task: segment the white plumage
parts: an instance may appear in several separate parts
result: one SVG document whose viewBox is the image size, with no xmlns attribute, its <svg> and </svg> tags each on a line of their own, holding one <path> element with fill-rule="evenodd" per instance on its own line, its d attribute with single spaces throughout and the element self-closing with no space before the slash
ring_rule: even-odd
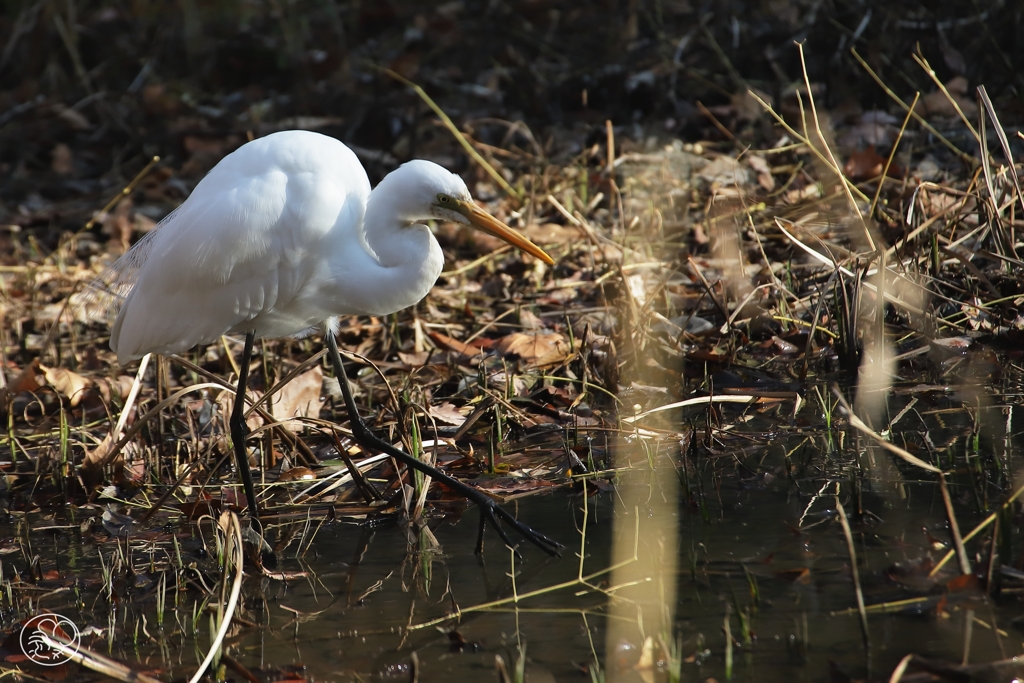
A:
<svg viewBox="0 0 1024 683">
<path fill-rule="evenodd" d="M 550 256 L 475 205 L 462 178 L 429 161 L 410 161 L 391 173 L 371 192 L 367 176 L 353 152 L 337 139 L 306 131 L 287 131 L 251 141 L 219 162 L 178 209 L 118 260 L 104 279 L 125 297 L 111 331 L 110 344 L 122 364 L 150 352 L 179 354 L 195 345 L 213 342 L 223 334 L 254 331 L 259 338 L 271 338 L 306 334 L 341 314 L 389 314 L 416 303 L 427 294 L 442 270 L 443 253 L 424 220 L 438 219 L 470 224 L 550 263 Z"/>
<path fill-rule="evenodd" d="M 553 262 L 540 248 L 475 205 L 462 179 L 430 161 L 410 161 L 390 174 L 371 192 L 367 176 L 353 152 L 338 140 L 311 132 L 293 131 L 274 134 L 246 144 L 216 165 L 183 204 L 100 277 L 100 288 L 122 301 L 109 341 L 121 364 L 149 353 L 182 353 L 197 344 L 212 342 L 225 333 L 246 333 L 235 396 L 244 396 L 254 337 L 301 336 L 325 325 L 328 352 L 338 378 L 354 438 L 365 447 L 384 452 L 472 499 L 511 547 L 511 543 L 497 521 L 499 517 L 547 552 L 555 555 L 561 545 L 516 520 L 482 492 L 426 464 L 375 436 L 358 415 L 333 334 L 336 316 L 347 314 L 388 314 L 416 303 L 427 294 L 442 270 L 443 253 L 424 220 L 437 219 L 469 224 L 549 263 Z M 244 401 L 236 400 L 229 421 L 235 459 L 254 526 L 259 531 L 259 503 L 245 448 Z"/>
</svg>

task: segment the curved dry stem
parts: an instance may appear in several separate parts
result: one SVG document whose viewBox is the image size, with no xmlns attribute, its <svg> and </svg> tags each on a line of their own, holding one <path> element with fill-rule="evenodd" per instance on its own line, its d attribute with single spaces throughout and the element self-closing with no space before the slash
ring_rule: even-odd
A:
<svg viewBox="0 0 1024 683">
<path fill-rule="evenodd" d="M 153 354 L 147 353 L 142 358 L 132 386 L 122 408 L 121 414 L 114 432 L 114 438 L 119 439 L 123 431 L 132 407 L 136 401 L 141 385 L 142 381 L 152 355 Z"/>
<path fill-rule="evenodd" d="M 237 515 L 230 511 L 225 511 L 221 516 L 220 523 L 222 527 L 229 527 L 231 535 L 235 542 L 232 546 L 234 552 L 229 552 L 227 558 L 234 561 L 237 569 L 229 600 L 217 633 L 206 656 L 197 671 L 189 681 L 189 683 L 198 683 L 219 650 L 230 626 L 238 601 L 244 574 L 243 567 L 243 544 L 242 533 Z"/>
<path fill-rule="evenodd" d="M 140 431 L 145 424 L 158 415 L 161 410 L 175 402 L 181 397 L 191 392 L 207 388 L 225 389 L 220 383 L 200 383 L 182 389 L 169 396 L 148 411 L 132 425 L 103 458 L 93 466 L 98 469 L 107 466 L 132 438 Z M 227 388 L 233 392 L 234 388 Z"/>
</svg>

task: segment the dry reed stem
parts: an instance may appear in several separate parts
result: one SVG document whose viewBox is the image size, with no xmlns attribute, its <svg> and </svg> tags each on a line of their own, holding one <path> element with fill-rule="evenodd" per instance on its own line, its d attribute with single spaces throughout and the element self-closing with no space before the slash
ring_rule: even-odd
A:
<svg viewBox="0 0 1024 683">
<path fill-rule="evenodd" d="M 478 151 L 470 143 L 447 115 L 421 87 L 403 76 L 387 68 L 378 67 L 384 73 L 411 88 L 436 114 L 471 158 L 479 164 L 498 184 L 508 195 L 518 200 L 522 199 L 521 194 L 511 187 L 508 183 Z"/>
<path fill-rule="evenodd" d="M 897 138 L 893 145 L 879 180 L 877 189 L 868 212 L 869 217 L 873 216 L 883 188 L 887 174 L 894 158 L 899 145 L 904 135 L 907 126 L 920 97 L 920 93 L 915 93 L 914 98 L 900 128 Z"/>
<path fill-rule="evenodd" d="M 855 545 L 853 541 L 852 533 L 846 513 L 837 495 L 835 501 L 839 519 L 843 530 L 851 565 L 851 573 L 853 581 L 863 640 L 865 648 L 870 650 L 870 640 L 867 617 L 863 593 L 860 580 Z"/>
<path fill-rule="evenodd" d="M 946 87 L 940 80 L 928 61 L 924 57 L 919 54 L 911 54 L 913 59 L 932 80 L 940 90 L 952 106 L 975 139 L 980 142 L 980 137 L 978 132 L 970 122 L 962 110 L 959 104 L 951 95 Z"/>
<path fill-rule="evenodd" d="M 921 116 L 914 111 L 913 116 L 922 126 L 959 157 L 972 165 L 978 164 L 979 160 L 962 151 L 940 133 Z M 862 57 L 857 53 L 856 49 L 851 47 L 851 52 L 855 58 L 883 90 L 906 111 L 910 111 L 910 107 L 884 83 L 880 77 L 876 74 Z"/>
<path fill-rule="evenodd" d="M 858 217 L 871 251 L 877 253 L 878 249 L 867 223 L 850 190 L 852 183 L 848 181 L 842 168 L 836 159 L 822 132 L 807 69 L 802 41 L 797 44 L 808 100 L 811 108 L 812 118 L 818 136 L 824 149 L 828 154 L 828 165 L 840 180 L 844 189 L 852 212 Z"/>
</svg>

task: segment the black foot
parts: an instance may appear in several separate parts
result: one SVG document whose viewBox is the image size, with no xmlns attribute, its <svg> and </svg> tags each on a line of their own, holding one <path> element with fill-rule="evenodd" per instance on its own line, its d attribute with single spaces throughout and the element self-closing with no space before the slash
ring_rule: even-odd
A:
<svg viewBox="0 0 1024 683">
<path fill-rule="evenodd" d="M 562 544 L 520 522 L 498 505 L 496 501 L 482 491 L 464 483 L 398 449 L 374 435 L 360 417 L 350 390 L 342 361 L 333 335 L 328 331 L 325 335 L 329 351 L 349 414 L 354 440 L 365 448 L 385 453 L 441 483 L 472 501 L 479 507 L 481 514 L 480 528 L 476 552 L 481 554 L 483 543 L 483 530 L 485 522 L 490 522 L 508 548 L 516 549 L 498 520 L 502 520 L 526 539 L 550 555 L 559 557 Z"/>
</svg>

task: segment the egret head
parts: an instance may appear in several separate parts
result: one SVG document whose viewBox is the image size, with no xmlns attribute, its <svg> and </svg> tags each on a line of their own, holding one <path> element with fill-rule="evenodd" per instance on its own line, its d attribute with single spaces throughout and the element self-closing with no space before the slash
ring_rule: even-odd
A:
<svg viewBox="0 0 1024 683">
<path fill-rule="evenodd" d="M 550 256 L 525 237 L 476 205 L 461 177 L 432 162 L 424 160 L 414 160 L 406 163 L 383 179 L 378 187 L 382 191 L 378 194 L 387 198 L 399 215 L 411 222 L 415 222 L 429 218 L 458 223 L 469 226 L 496 237 L 517 248 L 549 264 L 554 263 Z"/>
</svg>

